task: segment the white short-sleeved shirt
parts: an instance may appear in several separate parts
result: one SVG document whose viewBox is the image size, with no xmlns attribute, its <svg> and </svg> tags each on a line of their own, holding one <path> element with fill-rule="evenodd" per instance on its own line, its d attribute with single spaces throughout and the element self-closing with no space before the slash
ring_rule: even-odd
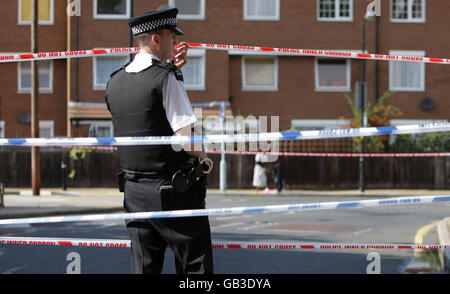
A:
<svg viewBox="0 0 450 294">
<path fill-rule="evenodd" d="M 174 74 L 172 71 L 166 79 L 163 86 L 163 106 L 166 112 L 166 116 L 173 131 L 175 132 L 189 125 L 193 126 L 198 121 L 194 113 L 186 91 L 183 82 L 176 79 Z M 133 61 L 125 69 L 126 72 L 130 72 L 137 73 L 151 66 L 153 59 L 158 60 L 160 59 L 151 54 L 141 52 L 136 55 Z"/>
</svg>

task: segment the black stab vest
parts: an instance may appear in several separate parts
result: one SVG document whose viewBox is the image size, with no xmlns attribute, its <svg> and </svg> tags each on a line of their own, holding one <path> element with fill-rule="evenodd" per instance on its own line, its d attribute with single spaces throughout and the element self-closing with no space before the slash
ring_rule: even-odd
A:
<svg viewBox="0 0 450 294">
<path fill-rule="evenodd" d="M 124 66 L 112 74 L 108 82 L 105 97 L 107 106 L 112 115 L 115 137 L 156 136 L 173 136 L 174 133 L 167 119 L 165 109 L 163 108 L 162 91 L 164 82 L 170 72 L 174 72 L 178 78 L 180 72 L 171 64 L 155 64 L 140 72 L 136 73 L 127 73 Z M 171 145 L 146 145 L 144 146 L 119 146 L 118 151 L 121 170 L 139 173 L 169 175 L 175 171 L 179 165 L 185 165 L 190 156 L 183 150 L 176 152 Z"/>
</svg>

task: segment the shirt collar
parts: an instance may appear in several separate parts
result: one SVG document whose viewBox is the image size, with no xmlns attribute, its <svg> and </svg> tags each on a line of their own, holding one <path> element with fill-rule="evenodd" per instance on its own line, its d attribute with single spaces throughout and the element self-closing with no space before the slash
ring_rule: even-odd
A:
<svg viewBox="0 0 450 294">
<path fill-rule="evenodd" d="M 154 55 L 150 53 L 142 52 L 141 52 L 137 54 L 136 55 L 134 59 L 125 69 L 126 72 L 131 72 L 136 73 L 141 71 L 149 67 L 153 64 L 153 60 L 161 61 L 159 59 L 159 58 Z"/>
</svg>

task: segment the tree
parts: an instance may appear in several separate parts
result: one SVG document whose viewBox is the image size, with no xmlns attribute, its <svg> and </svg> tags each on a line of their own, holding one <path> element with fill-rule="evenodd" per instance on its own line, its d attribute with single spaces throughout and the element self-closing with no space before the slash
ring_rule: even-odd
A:
<svg viewBox="0 0 450 294">
<path fill-rule="evenodd" d="M 364 111 L 367 113 L 368 121 L 368 127 L 383 127 L 391 125 L 391 119 L 399 117 L 403 115 L 399 108 L 393 105 L 385 105 L 385 100 L 395 94 L 390 92 L 385 92 L 375 105 L 372 105 L 369 101 Z M 375 136 L 365 137 L 364 140 L 367 152 L 382 152 L 386 150 L 389 140 L 389 136 L 385 135 L 386 136 Z M 350 124 L 342 126 L 345 128 L 361 128 L 361 121 L 362 113 L 360 108 L 356 107 L 354 101 L 356 100 L 346 94 L 345 97 L 351 109 L 353 117 L 350 120 Z M 360 151 L 361 140 L 360 136 L 353 138 L 353 151 Z M 347 118 L 341 117 L 342 120 Z"/>
</svg>

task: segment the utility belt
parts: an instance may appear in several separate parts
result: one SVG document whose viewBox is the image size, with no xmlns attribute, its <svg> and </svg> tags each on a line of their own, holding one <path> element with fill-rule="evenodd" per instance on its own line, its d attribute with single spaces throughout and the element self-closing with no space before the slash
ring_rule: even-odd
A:
<svg viewBox="0 0 450 294">
<path fill-rule="evenodd" d="M 174 171 L 169 171 L 166 173 L 137 172 L 122 170 L 116 175 L 120 192 L 124 192 L 125 181 L 137 181 L 140 179 L 166 179 L 171 180 L 172 187 L 179 192 L 185 192 L 195 183 L 205 178 L 211 171 L 213 167 L 211 159 L 207 158 L 200 161 L 197 159 L 191 158 L 185 165 L 179 166 L 178 170 Z M 209 160 L 210 166 L 209 166 L 204 162 Z M 167 188 L 170 186 L 164 186 Z"/>
</svg>

